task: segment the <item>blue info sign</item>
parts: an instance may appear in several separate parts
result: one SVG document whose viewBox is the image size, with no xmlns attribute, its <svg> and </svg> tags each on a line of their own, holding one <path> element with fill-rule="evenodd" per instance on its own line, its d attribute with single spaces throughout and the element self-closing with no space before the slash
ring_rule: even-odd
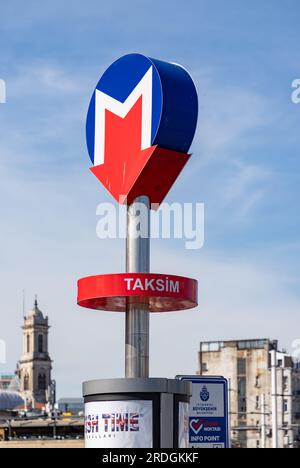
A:
<svg viewBox="0 0 300 468">
<path fill-rule="evenodd" d="M 228 402 L 228 383 L 226 379 L 222 377 L 183 376 L 177 376 L 181 380 L 186 380 L 192 382 L 192 394 L 189 411 L 189 448 L 230 448 L 229 431 Z"/>
</svg>

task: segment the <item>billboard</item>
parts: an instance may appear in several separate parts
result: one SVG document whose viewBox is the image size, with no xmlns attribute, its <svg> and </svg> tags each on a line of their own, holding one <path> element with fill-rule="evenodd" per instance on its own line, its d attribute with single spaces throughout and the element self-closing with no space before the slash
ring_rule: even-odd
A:
<svg viewBox="0 0 300 468">
<path fill-rule="evenodd" d="M 138 401 L 98 401 L 90 402 L 85 404 L 85 444 L 86 448 L 153 448 L 153 414 L 152 401 L 146 400 L 140 400 Z"/>
</svg>

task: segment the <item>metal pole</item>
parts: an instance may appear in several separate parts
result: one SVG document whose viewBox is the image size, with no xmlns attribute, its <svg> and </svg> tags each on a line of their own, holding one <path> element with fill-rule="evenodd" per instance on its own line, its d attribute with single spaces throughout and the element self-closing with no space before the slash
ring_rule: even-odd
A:
<svg viewBox="0 0 300 468">
<path fill-rule="evenodd" d="M 272 391 L 272 429 L 273 449 L 279 448 L 278 447 L 278 419 L 277 396 L 277 352 L 274 348 L 271 352 L 271 369 Z"/>
<path fill-rule="evenodd" d="M 137 297 L 127 298 L 125 333 L 125 376 L 128 378 L 145 378 L 149 377 L 149 307 L 147 298 Z M 150 271 L 150 202 L 148 197 L 144 196 L 139 196 L 132 204 L 128 206 L 127 215 L 127 237 L 126 260 L 126 272 L 131 273 L 146 273 Z"/>
<path fill-rule="evenodd" d="M 56 439 L 57 437 L 57 426 L 56 428 L 57 422 L 57 418 L 56 411 L 54 417 L 53 432 L 53 439 Z"/>
<path fill-rule="evenodd" d="M 228 422 L 229 441 L 229 448 L 231 448 L 232 440 L 232 422 L 231 424 L 232 419 L 232 415 L 231 396 L 232 391 L 231 384 L 231 380 L 229 377 L 228 382 Z"/>
<path fill-rule="evenodd" d="M 11 425 L 11 421 L 10 419 L 6 422 L 8 422 L 8 440 L 11 440 L 12 438 L 12 430 Z"/>
<path fill-rule="evenodd" d="M 266 423 L 265 404 L 265 396 L 263 393 L 261 396 L 261 447 L 262 449 L 266 449 Z"/>
</svg>

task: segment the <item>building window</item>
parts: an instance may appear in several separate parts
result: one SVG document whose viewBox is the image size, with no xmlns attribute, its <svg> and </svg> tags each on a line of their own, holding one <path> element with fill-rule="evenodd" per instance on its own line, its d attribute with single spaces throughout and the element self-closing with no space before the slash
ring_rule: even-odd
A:
<svg viewBox="0 0 300 468">
<path fill-rule="evenodd" d="M 204 372 L 208 372 L 208 367 L 207 363 L 203 362 L 201 365 L 201 371 Z"/>
<path fill-rule="evenodd" d="M 30 335 L 27 335 L 26 338 L 26 345 L 27 353 L 30 353 Z"/>
<path fill-rule="evenodd" d="M 38 379 L 38 389 L 43 391 L 46 390 L 46 378 L 45 374 L 39 374 Z"/>
<path fill-rule="evenodd" d="M 224 346 L 224 342 L 201 342 L 200 345 L 200 352 L 219 352 Z"/>
<path fill-rule="evenodd" d="M 245 377 L 242 377 L 238 378 L 238 410 L 239 416 L 244 415 L 246 415 L 247 410 L 246 393 L 246 379 Z"/>
<path fill-rule="evenodd" d="M 249 349 L 263 349 L 266 345 L 267 344 L 266 340 L 249 340 L 247 341 L 238 341 L 238 349 L 242 350 Z"/>
<path fill-rule="evenodd" d="M 238 358 L 237 366 L 238 382 L 238 418 L 239 420 L 244 419 L 246 419 L 247 415 L 247 401 L 246 399 L 247 395 L 247 391 L 246 368 L 246 359 L 242 358 Z"/>
<path fill-rule="evenodd" d="M 237 371 L 239 376 L 244 375 L 246 375 L 246 359 L 240 358 L 238 358 L 238 369 Z"/>
<path fill-rule="evenodd" d="M 39 353 L 43 353 L 44 352 L 43 335 L 38 335 L 38 351 Z"/>
<path fill-rule="evenodd" d="M 259 410 L 260 406 L 260 397 L 258 394 L 256 397 L 256 410 Z"/>
<path fill-rule="evenodd" d="M 288 411 L 288 400 L 285 399 L 283 405 L 284 409 L 283 407 L 285 413 L 289 412 Z"/>
<path fill-rule="evenodd" d="M 29 378 L 28 374 L 25 374 L 24 379 L 23 385 L 24 389 L 24 391 L 28 391 L 29 389 Z"/>
</svg>

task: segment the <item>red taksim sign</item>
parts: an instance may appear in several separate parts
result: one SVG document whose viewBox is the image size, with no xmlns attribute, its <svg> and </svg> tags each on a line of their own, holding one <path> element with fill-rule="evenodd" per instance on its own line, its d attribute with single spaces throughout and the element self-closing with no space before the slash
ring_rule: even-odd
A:
<svg viewBox="0 0 300 468">
<path fill-rule="evenodd" d="M 166 312 L 190 309 L 197 306 L 198 297 L 198 285 L 196 280 L 180 276 L 160 274 L 136 273 L 127 273 L 123 274 L 114 274 L 91 276 L 78 280 L 78 305 L 92 309 L 121 312 L 126 312 L 126 299 L 129 297 L 137 302 L 143 302 L 148 301 L 150 312 Z"/>
</svg>

